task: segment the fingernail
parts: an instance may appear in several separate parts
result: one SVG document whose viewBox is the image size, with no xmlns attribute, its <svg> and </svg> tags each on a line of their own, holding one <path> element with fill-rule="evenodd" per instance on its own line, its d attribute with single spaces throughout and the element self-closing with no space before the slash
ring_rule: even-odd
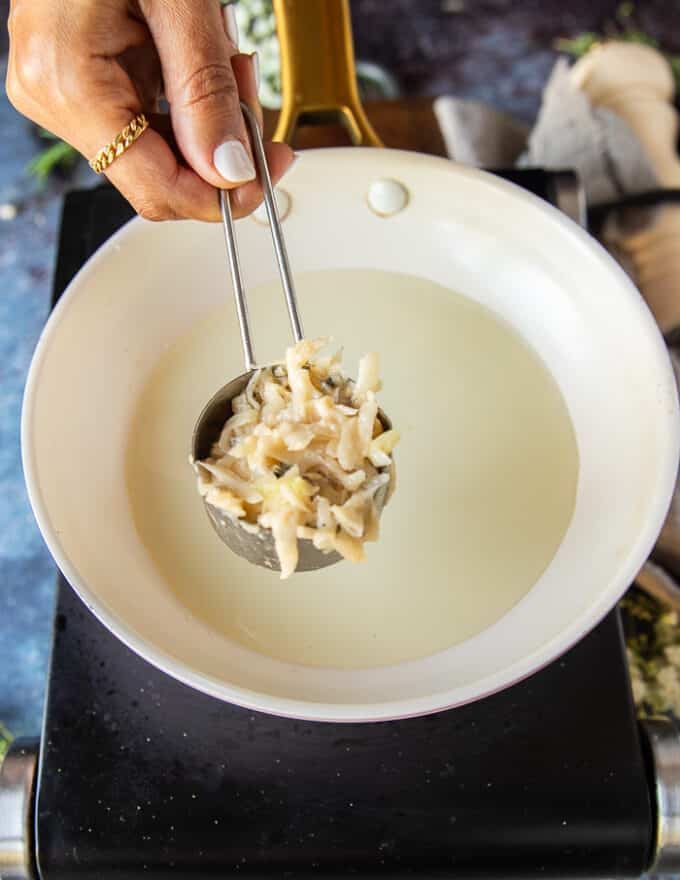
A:
<svg viewBox="0 0 680 880">
<path fill-rule="evenodd" d="M 222 177 L 230 183 L 243 183 L 254 179 L 256 175 L 252 161 L 241 142 L 237 140 L 231 140 L 223 143 L 215 149 L 213 157 L 214 166 Z"/>
<path fill-rule="evenodd" d="M 228 37 L 237 48 L 239 44 L 239 32 L 234 5 L 231 3 L 223 8 L 223 16 Z"/>
<path fill-rule="evenodd" d="M 253 69 L 255 81 L 256 88 L 259 92 L 261 82 L 260 73 L 259 53 L 256 51 L 251 54 L 251 56 Z"/>
</svg>

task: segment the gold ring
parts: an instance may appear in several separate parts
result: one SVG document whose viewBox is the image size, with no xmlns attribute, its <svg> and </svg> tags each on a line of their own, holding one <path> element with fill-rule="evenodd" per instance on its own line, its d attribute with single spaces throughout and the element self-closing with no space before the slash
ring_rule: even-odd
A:
<svg viewBox="0 0 680 880">
<path fill-rule="evenodd" d="M 131 120 L 111 142 L 99 150 L 89 163 L 91 168 L 98 174 L 103 172 L 136 141 L 149 126 L 148 118 L 141 112 Z"/>
</svg>

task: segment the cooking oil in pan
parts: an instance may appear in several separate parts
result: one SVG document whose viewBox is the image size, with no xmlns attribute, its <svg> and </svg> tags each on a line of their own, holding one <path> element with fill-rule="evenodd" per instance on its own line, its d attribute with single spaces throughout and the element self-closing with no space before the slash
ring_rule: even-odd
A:
<svg viewBox="0 0 680 880">
<path fill-rule="evenodd" d="M 541 361 L 513 330 L 485 308 L 428 280 L 372 270 L 341 270 L 299 275 L 297 285 L 308 336 L 334 334 L 348 369 L 368 350 L 379 351 L 384 382 L 381 404 L 403 436 L 396 452 L 398 490 L 383 515 L 380 542 L 368 545 L 366 564 L 342 563 L 281 582 L 275 573 L 254 567 L 233 555 L 212 532 L 187 461 L 193 425 L 202 405 L 238 368 L 240 349 L 232 304 L 228 302 L 194 327 L 163 355 L 139 400 L 127 450 L 128 487 L 136 528 L 168 587 L 191 612 L 215 630 L 253 650 L 293 663 L 350 668 L 394 663 L 434 653 L 474 635 L 497 620 L 528 592 L 552 559 L 568 527 L 575 501 L 578 461 L 574 431 L 560 391 Z M 258 351 L 263 362 L 280 357 L 289 337 L 279 309 L 282 298 L 274 282 L 253 290 L 250 297 Z"/>
</svg>

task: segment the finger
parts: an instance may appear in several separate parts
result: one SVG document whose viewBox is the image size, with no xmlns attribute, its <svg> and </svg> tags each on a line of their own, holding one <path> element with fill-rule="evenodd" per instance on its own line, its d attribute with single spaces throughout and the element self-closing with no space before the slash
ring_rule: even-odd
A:
<svg viewBox="0 0 680 880">
<path fill-rule="evenodd" d="M 255 170 L 239 102 L 238 86 L 231 66 L 231 57 L 238 49 L 226 36 L 219 4 L 214 0 L 143 0 L 141 4 L 160 56 L 166 93 L 170 105 L 172 122 L 178 144 L 189 165 L 206 181 L 218 187 L 231 188 L 255 178 Z"/>
<path fill-rule="evenodd" d="M 144 146 L 135 155 L 128 153 L 118 159 L 106 172 L 108 177 L 127 199 L 141 217 L 154 221 L 180 219 L 192 219 L 211 222 L 219 222 L 221 218 L 215 197 L 215 189 L 188 167 L 178 163 L 166 142 L 152 131 Z"/>
<path fill-rule="evenodd" d="M 21 4 L 22 13 L 13 23 L 12 91 L 21 110 L 71 144 L 89 159 L 119 134 L 140 111 L 153 109 L 144 103 L 131 78 L 117 59 L 123 57 L 129 64 L 136 48 L 148 46 L 149 32 L 144 25 L 129 17 L 105 17 L 112 4 L 72 3 L 64 15 L 63 4 L 51 3 L 48 11 L 52 16 L 49 27 L 35 15 L 38 3 Z M 187 217 L 216 221 L 220 219 L 213 188 L 190 169 L 180 165 L 167 142 L 155 131 L 147 130 L 107 170 L 106 175 L 141 214 L 152 219 Z"/>
<path fill-rule="evenodd" d="M 149 220 L 190 219 L 218 222 L 220 218 L 214 187 L 206 182 L 190 168 L 179 163 L 168 142 L 157 132 L 149 128 L 119 157 L 109 167 L 104 174 L 122 193 L 141 216 Z M 127 123 L 120 124 L 122 116 L 116 122 L 119 130 Z M 112 120 L 108 130 L 113 130 L 114 125 Z"/>
<path fill-rule="evenodd" d="M 234 216 L 238 218 L 248 215 L 259 205 L 263 198 L 262 189 L 259 181 L 252 181 L 232 191 L 230 197 Z M 296 160 L 295 154 L 287 144 L 269 142 L 264 145 L 272 183 L 276 184 Z"/>
<path fill-rule="evenodd" d="M 190 168 L 180 163 L 169 144 L 159 132 L 149 127 L 125 152 L 114 160 L 104 174 L 119 189 L 141 216 L 153 220 L 188 218 L 216 221 L 220 219 L 213 188 Z M 90 80 L 92 112 L 82 116 L 75 146 L 89 158 L 93 157 L 101 147 L 112 140 L 143 109 L 138 96 L 127 74 L 112 60 L 102 60 L 93 66 Z"/>
</svg>

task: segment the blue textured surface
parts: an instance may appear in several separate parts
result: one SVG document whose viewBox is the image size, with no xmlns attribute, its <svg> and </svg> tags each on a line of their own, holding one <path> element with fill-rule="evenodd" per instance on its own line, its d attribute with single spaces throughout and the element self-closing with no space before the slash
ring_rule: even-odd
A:
<svg viewBox="0 0 680 880">
<path fill-rule="evenodd" d="M 28 125 L 20 124 L 3 93 L 0 104 L 0 204 L 15 204 L 20 212 L 15 220 L 0 221 L 0 406 L 2 413 L 0 424 L 0 718 L 16 733 L 35 733 L 40 722 L 43 684 L 53 593 L 53 565 L 37 530 L 27 500 L 21 472 L 19 441 L 19 425 L 22 391 L 31 354 L 47 313 L 58 201 L 55 195 L 47 192 L 38 198 L 27 198 L 24 165 L 34 149 Z M 0 65 L 0 74 L 4 81 L 4 68 Z"/>
<path fill-rule="evenodd" d="M 0 717 L 16 733 L 35 732 L 40 720 L 43 678 L 46 660 L 54 577 L 53 566 L 34 523 L 23 484 L 19 448 L 19 420 L 22 390 L 32 351 L 48 310 L 48 287 L 54 244 L 55 215 L 58 209 L 57 199 L 46 194 L 44 198 L 37 199 L 13 221 L 0 221 L 0 406 L 2 410 L 0 430 L 0 582 L 2 593 L 2 632 L 0 644 Z M 3 93 L 0 108 L 0 203 L 21 205 L 21 181 L 25 162 L 32 149 L 26 127 L 15 123 Z"/>
<path fill-rule="evenodd" d="M 63 183 L 53 183 L 41 190 L 26 175 L 26 164 L 40 146 L 28 123 L 13 110 L 3 90 L 0 99 L 0 206 L 15 206 L 18 212 L 15 219 L 0 220 L 0 425 L 0 718 L 16 735 L 36 733 L 40 727 L 45 673 L 49 650 L 55 569 L 36 526 L 26 496 L 20 460 L 20 413 L 24 383 L 33 350 L 49 310 L 50 288 Z M 0 78 L 4 83 L 6 60 L 0 60 Z M 84 173 L 78 177 L 84 184 L 91 175 Z"/>
</svg>

